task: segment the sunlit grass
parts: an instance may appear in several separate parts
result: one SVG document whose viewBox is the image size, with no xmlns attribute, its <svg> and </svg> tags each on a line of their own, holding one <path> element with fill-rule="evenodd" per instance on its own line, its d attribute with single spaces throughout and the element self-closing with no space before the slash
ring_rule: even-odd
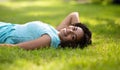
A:
<svg viewBox="0 0 120 70">
<path fill-rule="evenodd" d="M 61 12 L 57 12 L 53 14 L 51 14 L 52 12 L 53 11 L 49 12 L 51 11 L 47 12 L 46 10 L 46 12 L 34 11 L 32 13 L 32 11 L 28 13 L 24 13 L 24 15 L 28 16 L 26 15 L 31 16 L 49 16 L 61 14 Z"/>
<path fill-rule="evenodd" d="M 41 7 L 51 7 L 58 4 L 61 4 L 61 1 L 20 1 L 20 2 L 14 2 L 14 1 L 11 2 L 11 1 L 7 1 L 7 2 L 0 2 L 0 5 L 3 5 L 12 9 L 19 9 L 20 8 L 28 7 L 28 6 L 41 6 Z M 60 2 L 60 3 L 59 3 Z"/>
</svg>

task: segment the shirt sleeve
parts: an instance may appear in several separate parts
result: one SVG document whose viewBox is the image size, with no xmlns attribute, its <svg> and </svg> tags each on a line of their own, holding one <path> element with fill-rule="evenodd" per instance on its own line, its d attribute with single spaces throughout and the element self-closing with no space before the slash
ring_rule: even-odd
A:
<svg viewBox="0 0 120 70">
<path fill-rule="evenodd" d="M 48 33 L 51 38 L 51 42 L 50 46 L 56 48 L 59 46 L 60 42 L 60 40 L 57 34 L 53 33 Z"/>
</svg>

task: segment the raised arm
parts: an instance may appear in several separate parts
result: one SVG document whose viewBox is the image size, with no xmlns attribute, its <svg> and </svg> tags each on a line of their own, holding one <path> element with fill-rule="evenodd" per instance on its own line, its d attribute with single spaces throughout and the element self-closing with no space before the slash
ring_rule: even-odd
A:
<svg viewBox="0 0 120 70">
<path fill-rule="evenodd" d="M 60 23 L 56 29 L 59 30 L 63 28 L 67 27 L 72 24 L 77 23 L 79 23 L 80 22 L 79 17 L 79 13 L 77 12 L 73 12 L 71 13 Z"/>
</svg>

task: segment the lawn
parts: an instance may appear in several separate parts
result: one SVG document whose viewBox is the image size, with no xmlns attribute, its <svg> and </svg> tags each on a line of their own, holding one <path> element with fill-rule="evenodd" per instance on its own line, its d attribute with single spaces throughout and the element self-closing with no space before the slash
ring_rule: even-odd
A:
<svg viewBox="0 0 120 70">
<path fill-rule="evenodd" d="M 70 12 L 77 11 L 80 13 L 80 18 L 81 22 L 87 25 L 91 30 L 93 34 L 92 38 L 93 40 L 93 44 L 83 49 L 77 48 L 76 49 L 66 48 L 64 49 L 60 48 L 54 49 L 56 48 L 46 48 L 37 50 L 27 51 L 17 47 L 12 48 L 0 47 L 0 70 L 119 70 L 120 68 L 120 19 L 120 6 L 118 5 L 107 5 L 87 4 L 80 4 L 73 2 L 68 3 L 64 2 L 56 1 L 29 1 L 22 1 L 18 0 L 20 1 L 6 2 L 0 2 L 0 21 L 5 22 L 9 22 L 14 24 L 16 23 L 23 24 L 27 22 L 39 20 L 45 22 L 54 26 L 55 27 L 63 20 L 65 16 L 69 14 Z"/>
</svg>

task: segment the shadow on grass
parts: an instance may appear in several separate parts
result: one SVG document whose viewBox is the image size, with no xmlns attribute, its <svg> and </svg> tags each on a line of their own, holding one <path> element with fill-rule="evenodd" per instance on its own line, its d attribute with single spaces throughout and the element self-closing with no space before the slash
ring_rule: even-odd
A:
<svg viewBox="0 0 120 70">
<path fill-rule="evenodd" d="M 120 32 L 119 29 L 120 31 L 120 24 L 116 24 L 115 21 L 115 20 L 108 19 L 96 18 L 96 20 L 101 21 L 105 21 L 105 24 L 104 22 L 100 24 L 100 23 L 96 25 L 93 27 L 91 25 L 93 32 L 94 32 L 98 35 L 105 37 L 103 38 L 106 39 L 107 38 L 120 39 L 120 34 L 119 36 Z"/>
</svg>

